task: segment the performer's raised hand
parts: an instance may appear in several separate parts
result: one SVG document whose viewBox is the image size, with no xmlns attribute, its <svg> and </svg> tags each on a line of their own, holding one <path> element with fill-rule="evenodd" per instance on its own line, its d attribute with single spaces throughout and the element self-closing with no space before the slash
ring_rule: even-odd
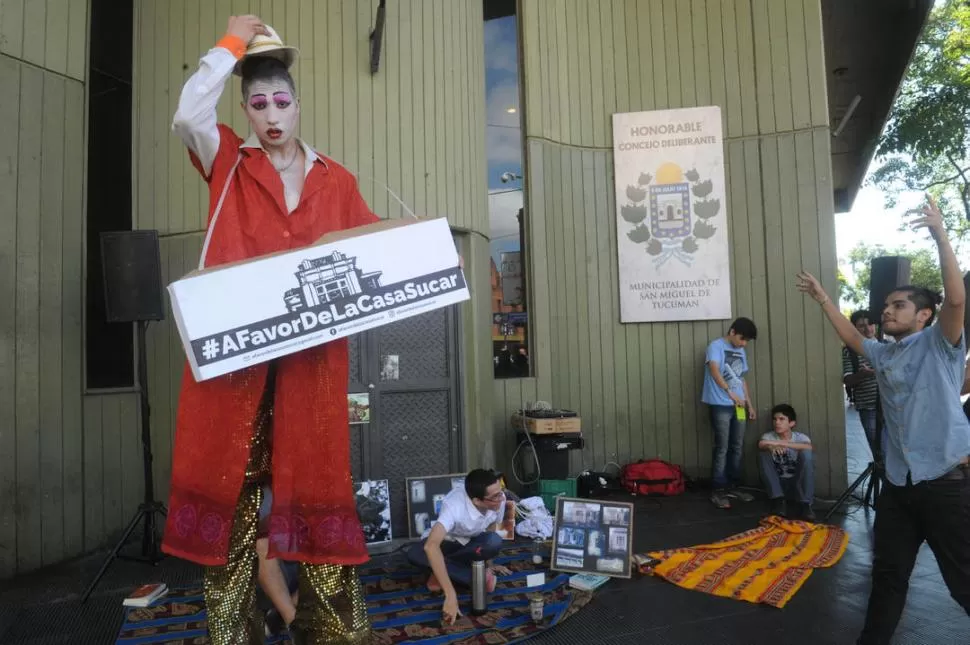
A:
<svg viewBox="0 0 970 645">
<path fill-rule="evenodd" d="M 256 35 L 260 35 L 269 36 L 270 34 L 263 22 L 258 16 L 252 15 L 243 15 L 239 16 L 230 16 L 226 33 L 238 37 L 248 45 Z"/>
<path fill-rule="evenodd" d="M 910 221 L 910 226 L 914 231 L 923 228 L 927 228 L 934 238 L 938 238 L 945 235 L 945 230 L 943 222 L 942 214 L 934 198 L 927 194 L 927 204 L 921 208 L 910 211 L 906 214 L 913 214 L 917 215 L 914 219 Z"/>
<path fill-rule="evenodd" d="M 819 282 L 811 273 L 803 270 L 796 275 L 796 287 L 799 291 L 808 295 L 815 299 L 819 304 L 823 304 L 830 299 Z"/>
</svg>

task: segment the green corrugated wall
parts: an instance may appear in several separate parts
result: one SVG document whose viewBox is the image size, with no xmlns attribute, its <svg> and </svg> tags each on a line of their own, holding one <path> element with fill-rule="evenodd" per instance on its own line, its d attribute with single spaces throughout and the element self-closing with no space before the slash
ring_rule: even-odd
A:
<svg viewBox="0 0 970 645">
<path fill-rule="evenodd" d="M 734 316 L 751 316 L 759 326 L 759 339 L 749 347 L 751 392 L 762 418 L 747 432 L 745 465 L 749 481 L 756 484 L 755 445 L 774 403 L 789 402 L 798 410 L 800 429 L 809 432 L 815 445 L 818 494 L 834 494 L 846 484 L 846 464 L 839 345 L 817 307 L 793 289 L 793 276 L 801 266 L 817 274 L 830 290 L 836 287 L 836 257 L 820 3 L 816 0 L 521 0 L 520 21 L 524 66 L 524 95 L 532 336 L 536 378 L 494 382 L 496 453 L 507 458 L 515 447 L 507 416 L 524 402 L 541 400 L 582 414 L 587 448 L 572 459 L 572 472 L 655 455 L 684 465 L 692 476 L 709 476 L 711 435 L 706 409 L 700 403 L 704 350 L 710 340 L 724 333 L 730 321 L 620 325 L 619 318 L 611 117 L 613 113 L 707 105 L 720 105 L 723 113 Z"/>
</svg>

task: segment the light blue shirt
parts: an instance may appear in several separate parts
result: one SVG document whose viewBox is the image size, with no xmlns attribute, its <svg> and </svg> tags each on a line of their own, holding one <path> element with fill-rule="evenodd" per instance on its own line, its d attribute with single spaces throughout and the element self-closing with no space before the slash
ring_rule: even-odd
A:
<svg viewBox="0 0 970 645">
<path fill-rule="evenodd" d="M 885 453 L 886 477 L 893 485 L 906 486 L 908 472 L 913 484 L 938 478 L 954 468 L 970 453 L 970 424 L 961 406 L 960 392 L 964 377 L 966 346 L 964 337 L 956 347 L 944 338 L 941 327 L 937 324 L 894 343 L 881 343 L 872 338 L 863 341 L 863 351 L 876 373 L 885 423 Z"/>
<path fill-rule="evenodd" d="M 722 337 L 714 340 L 708 346 L 705 359 L 705 366 L 712 361 L 716 362 L 723 378 L 733 392 L 743 400 L 745 396 L 743 378 L 748 369 L 745 349 L 736 347 Z M 707 367 L 704 371 L 704 380 L 702 394 L 702 402 L 710 405 L 731 406 L 735 405 L 726 391 L 719 386 Z"/>
</svg>

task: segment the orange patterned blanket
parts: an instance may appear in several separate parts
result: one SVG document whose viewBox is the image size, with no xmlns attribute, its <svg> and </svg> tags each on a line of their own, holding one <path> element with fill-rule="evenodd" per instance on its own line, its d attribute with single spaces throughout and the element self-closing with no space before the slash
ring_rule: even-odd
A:
<svg viewBox="0 0 970 645">
<path fill-rule="evenodd" d="M 838 562 L 844 553 L 848 542 L 848 534 L 840 528 L 770 516 L 761 520 L 760 527 L 711 544 L 647 553 L 643 559 L 660 560 L 659 564 L 641 565 L 641 572 L 659 576 L 681 587 L 730 598 L 782 608 L 801 587 L 816 568 L 829 567 Z"/>
</svg>

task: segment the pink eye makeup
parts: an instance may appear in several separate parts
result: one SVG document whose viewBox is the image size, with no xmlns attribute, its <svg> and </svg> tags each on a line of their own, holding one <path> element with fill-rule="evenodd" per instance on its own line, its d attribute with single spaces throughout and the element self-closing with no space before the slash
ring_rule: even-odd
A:
<svg viewBox="0 0 970 645">
<path fill-rule="evenodd" d="M 282 91 L 273 93 L 273 99 L 277 106 L 282 109 L 289 106 L 292 102 L 292 96 L 287 92 Z"/>
<path fill-rule="evenodd" d="M 267 99 L 265 95 L 259 94 L 261 95 L 253 95 L 250 99 L 250 106 L 254 109 L 261 110 L 267 107 L 268 103 Z"/>
</svg>

